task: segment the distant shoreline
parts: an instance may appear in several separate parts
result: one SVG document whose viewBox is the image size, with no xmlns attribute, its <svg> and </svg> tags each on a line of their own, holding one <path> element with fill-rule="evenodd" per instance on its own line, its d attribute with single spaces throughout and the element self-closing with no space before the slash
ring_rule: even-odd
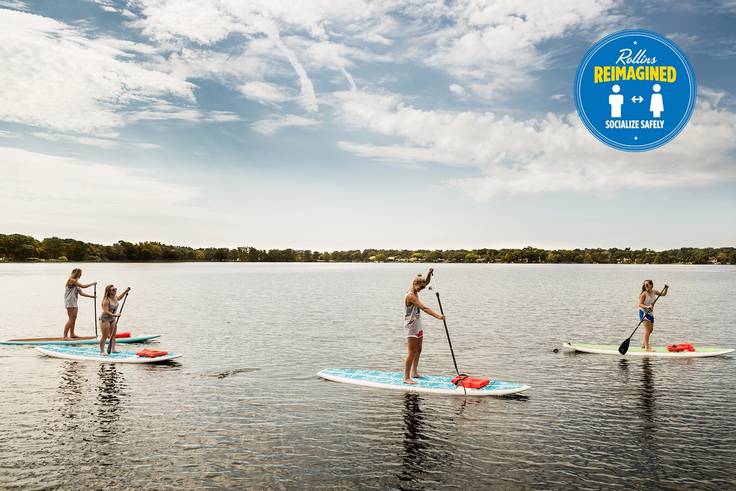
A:
<svg viewBox="0 0 736 491">
<path fill-rule="evenodd" d="M 493 249 L 489 248 L 440 250 L 372 249 L 337 251 L 317 251 L 294 249 L 259 249 L 249 246 L 234 248 L 196 248 L 163 244 L 158 242 L 143 242 L 135 243 L 119 241 L 112 245 L 103 245 L 54 237 L 38 240 L 33 237 L 19 234 L 0 235 L 0 263 L 18 263 L 115 262 L 124 263 L 143 262 L 160 263 L 195 262 L 309 263 L 468 263 L 491 264 L 661 264 L 694 265 L 698 264 L 729 265 L 736 264 L 736 247 L 706 248 L 684 248 L 656 251 L 646 248 L 637 250 L 628 248 L 540 249 L 534 247 Z"/>
</svg>

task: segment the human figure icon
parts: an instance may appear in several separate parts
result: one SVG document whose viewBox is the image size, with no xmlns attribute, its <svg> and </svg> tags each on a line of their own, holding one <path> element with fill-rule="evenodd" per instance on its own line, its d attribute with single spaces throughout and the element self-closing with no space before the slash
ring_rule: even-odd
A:
<svg viewBox="0 0 736 491">
<path fill-rule="evenodd" d="M 618 84 L 614 84 L 611 89 L 613 93 L 609 95 L 609 104 L 611 108 L 611 118 L 621 118 L 621 109 L 624 102 L 624 96 L 618 92 L 620 92 L 620 87 Z"/>
<path fill-rule="evenodd" d="M 654 118 L 659 118 L 664 110 L 663 97 L 661 93 L 660 94 L 661 86 L 658 84 L 654 84 L 652 88 L 653 94 L 651 95 L 650 106 L 649 110 L 652 112 Z"/>
</svg>

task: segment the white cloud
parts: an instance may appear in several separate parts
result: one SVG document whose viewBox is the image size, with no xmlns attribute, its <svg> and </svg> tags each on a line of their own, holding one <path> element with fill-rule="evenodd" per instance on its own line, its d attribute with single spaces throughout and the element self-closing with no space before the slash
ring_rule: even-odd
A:
<svg viewBox="0 0 736 491">
<path fill-rule="evenodd" d="M 260 120 L 251 124 L 252 129 L 260 133 L 269 135 L 275 133 L 280 130 L 287 127 L 308 127 L 318 125 L 320 120 L 294 115 L 283 115 L 275 118 Z"/>
<path fill-rule="evenodd" d="M 136 64 L 122 61 L 127 54 L 103 42 L 88 38 L 75 28 L 46 17 L 8 10 L 0 10 L 0 59 L 4 62 L 0 73 L 0 119 L 13 122 L 68 132 L 77 132 L 95 135 L 111 135 L 116 128 L 126 124 L 120 109 L 136 104 L 146 104 L 168 96 L 178 97 L 191 102 L 194 98 L 191 85 L 159 72 L 148 70 Z"/>
<path fill-rule="evenodd" d="M 203 119 L 203 121 L 208 122 L 222 123 L 225 122 L 235 122 L 241 120 L 240 116 L 232 112 L 228 111 L 209 111 Z"/>
<path fill-rule="evenodd" d="M 151 143 L 130 141 L 125 141 L 118 139 L 80 136 L 64 134 L 43 132 L 32 132 L 31 135 L 44 140 L 55 142 L 69 142 L 87 146 L 91 146 L 106 149 L 118 148 L 122 145 L 133 146 L 144 149 L 159 149 L 160 145 Z"/>
<path fill-rule="evenodd" d="M 28 10 L 27 2 L 22 1 L 18 0 L 0 0 L 0 8 L 6 8 L 20 10 Z"/>
<path fill-rule="evenodd" d="M 455 78 L 468 81 L 467 87 L 473 90 L 475 95 L 494 100 L 507 91 L 527 88 L 535 81 L 534 72 L 544 69 L 549 63 L 549 56 L 539 48 L 542 43 L 565 36 L 572 31 L 608 28 L 616 18 L 611 12 L 615 0 L 559 0 L 552 2 L 545 0 L 529 0 L 522 2 L 511 0 L 488 2 L 480 0 L 464 0 L 447 7 L 443 15 L 453 21 L 446 27 L 438 28 L 420 39 L 422 47 L 414 51 L 414 56 L 421 56 L 428 65 L 444 70 Z"/>
<path fill-rule="evenodd" d="M 449 90 L 454 94 L 461 97 L 465 96 L 466 92 L 464 88 L 462 86 L 453 83 L 448 86 Z"/>
<path fill-rule="evenodd" d="M 706 96 L 702 97 L 689 126 L 671 143 L 657 150 L 644 153 L 627 153 L 610 149 L 592 137 L 574 114 L 560 116 L 549 114 L 543 119 L 518 120 L 511 117 L 486 113 L 419 110 L 407 105 L 397 96 L 346 92 L 338 96 L 338 114 L 348 126 L 402 139 L 403 149 L 399 145 L 379 146 L 342 142 L 339 147 L 362 156 L 405 163 L 416 160 L 477 168 L 479 176 L 452 181 L 478 199 L 487 199 L 498 195 L 566 191 L 584 191 L 702 185 L 726 181 L 736 181 L 736 169 L 731 160 L 736 148 L 736 114 L 720 109 Z"/>
<path fill-rule="evenodd" d="M 284 102 L 290 99 L 289 94 L 283 89 L 276 85 L 258 81 L 251 81 L 244 84 L 240 89 L 243 94 L 248 98 L 263 103 L 277 103 Z"/>
<path fill-rule="evenodd" d="M 108 149 L 119 146 L 119 144 L 116 140 L 107 138 L 84 137 L 54 133 L 38 132 L 32 132 L 31 134 L 35 137 L 54 142 L 70 142 L 77 143 L 82 145 L 91 146 Z"/>
</svg>

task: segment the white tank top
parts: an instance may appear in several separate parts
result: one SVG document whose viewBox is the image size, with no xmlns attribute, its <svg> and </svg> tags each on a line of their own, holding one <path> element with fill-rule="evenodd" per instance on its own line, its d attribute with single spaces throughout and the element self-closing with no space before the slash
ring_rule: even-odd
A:
<svg viewBox="0 0 736 491">
<path fill-rule="evenodd" d="M 656 298 L 653 291 L 650 293 L 645 291 L 645 297 L 643 303 L 643 304 L 647 306 L 651 306 L 653 305 Z"/>
</svg>

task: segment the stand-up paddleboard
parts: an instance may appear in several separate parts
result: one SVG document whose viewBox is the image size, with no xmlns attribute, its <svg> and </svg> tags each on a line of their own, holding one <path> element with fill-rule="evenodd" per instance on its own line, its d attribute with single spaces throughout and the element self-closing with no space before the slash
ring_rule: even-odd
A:
<svg viewBox="0 0 736 491">
<path fill-rule="evenodd" d="M 618 345 L 607 345 L 576 343 L 565 342 L 563 347 L 579 352 L 585 353 L 611 355 L 631 357 L 655 357 L 678 358 L 693 358 L 718 356 L 730 353 L 735 349 L 716 347 L 695 346 L 695 351 L 689 352 L 690 351 L 672 352 L 668 351 L 666 347 L 653 347 L 651 351 L 646 351 L 639 347 L 630 347 L 625 356 L 621 355 L 618 350 Z"/>
<path fill-rule="evenodd" d="M 430 375 L 415 379 L 417 384 L 413 385 L 403 383 L 403 372 L 390 372 L 375 370 L 336 368 L 330 368 L 320 371 L 317 375 L 321 378 L 332 381 L 377 388 L 419 393 L 427 393 L 460 396 L 501 396 L 518 393 L 527 390 L 530 386 L 516 383 L 494 380 L 481 389 L 464 388 L 455 385 L 451 381 L 453 377 Z"/>
<path fill-rule="evenodd" d="M 137 356 L 134 351 L 123 351 L 105 356 L 101 356 L 98 347 L 87 347 L 48 345 L 34 348 L 45 355 L 50 357 L 81 361 L 90 361 L 110 363 L 126 363 L 145 364 L 166 362 L 182 356 L 183 355 L 169 352 L 167 355 L 153 358 Z"/>
<path fill-rule="evenodd" d="M 12 339 L 5 341 L 0 341 L 0 345 L 93 345 L 99 343 L 99 338 L 89 336 L 76 338 L 72 340 L 65 340 L 59 337 L 39 338 Z M 142 335 L 115 339 L 117 344 L 143 343 L 160 337 L 159 333 L 158 334 Z"/>
</svg>

